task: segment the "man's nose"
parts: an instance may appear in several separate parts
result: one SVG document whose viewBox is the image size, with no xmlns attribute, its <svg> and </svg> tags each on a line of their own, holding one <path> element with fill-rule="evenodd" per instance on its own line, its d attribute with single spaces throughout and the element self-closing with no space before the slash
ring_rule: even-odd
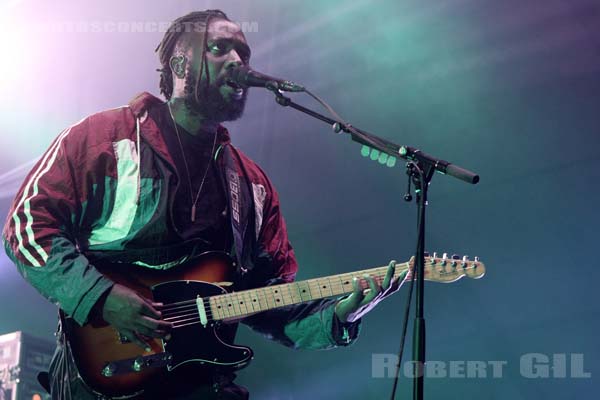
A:
<svg viewBox="0 0 600 400">
<path fill-rule="evenodd" d="M 229 53 L 228 58 L 225 64 L 225 69 L 231 69 L 243 65 L 243 62 L 237 51 L 233 48 Z"/>
</svg>

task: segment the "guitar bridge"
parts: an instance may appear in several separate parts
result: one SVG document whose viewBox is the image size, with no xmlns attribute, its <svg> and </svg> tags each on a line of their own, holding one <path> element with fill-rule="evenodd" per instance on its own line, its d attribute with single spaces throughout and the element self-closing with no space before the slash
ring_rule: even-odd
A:
<svg viewBox="0 0 600 400">
<path fill-rule="evenodd" d="M 140 372 L 148 368 L 156 368 L 168 366 L 172 359 L 172 355 L 167 352 L 163 352 L 146 356 L 141 356 L 134 358 L 120 360 L 107 363 L 102 369 L 101 374 L 105 377 L 110 377 L 132 373 Z"/>
</svg>

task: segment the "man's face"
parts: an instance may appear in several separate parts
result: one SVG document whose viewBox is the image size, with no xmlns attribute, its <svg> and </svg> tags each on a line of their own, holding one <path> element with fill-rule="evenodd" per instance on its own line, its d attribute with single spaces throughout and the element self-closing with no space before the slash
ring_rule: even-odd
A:
<svg viewBox="0 0 600 400">
<path fill-rule="evenodd" d="M 230 121 L 241 117 L 247 97 L 247 90 L 227 84 L 227 78 L 229 69 L 239 65 L 248 65 L 250 57 L 250 51 L 245 38 L 238 25 L 223 19 L 212 19 L 207 30 L 207 48 L 202 50 L 202 34 L 195 35 L 195 39 L 192 43 L 193 48 L 185 80 L 185 101 L 189 108 L 203 116 L 217 122 Z M 205 52 L 207 71 L 203 69 L 201 80 L 196 79 L 202 68 L 202 52 Z M 195 97 L 196 84 L 198 92 L 198 102 Z"/>
</svg>

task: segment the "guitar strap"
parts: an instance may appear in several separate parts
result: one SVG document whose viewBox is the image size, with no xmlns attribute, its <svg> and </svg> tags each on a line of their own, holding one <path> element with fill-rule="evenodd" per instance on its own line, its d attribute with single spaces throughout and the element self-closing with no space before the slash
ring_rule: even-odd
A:
<svg viewBox="0 0 600 400">
<path fill-rule="evenodd" d="M 230 146 L 225 146 L 223 151 L 226 187 L 233 238 L 233 244 L 236 262 L 237 282 L 235 282 L 238 290 L 243 287 L 243 282 L 239 279 L 248 272 L 253 269 L 252 253 L 255 246 L 254 229 L 254 212 L 253 197 L 247 173 L 241 174 L 237 171 L 244 170 L 240 160 L 237 160 Z"/>
</svg>

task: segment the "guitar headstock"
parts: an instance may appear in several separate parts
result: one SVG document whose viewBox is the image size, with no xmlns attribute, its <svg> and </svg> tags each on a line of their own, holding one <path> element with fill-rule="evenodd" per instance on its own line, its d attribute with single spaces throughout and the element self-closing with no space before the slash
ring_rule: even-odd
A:
<svg viewBox="0 0 600 400">
<path fill-rule="evenodd" d="M 476 257 L 471 261 L 468 256 L 453 255 L 449 257 L 446 252 L 440 256 L 435 252 L 431 255 L 425 253 L 425 280 L 447 283 L 453 282 L 458 280 L 465 276 L 474 279 L 478 279 L 484 276 L 485 272 L 485 265 Z M 410 268 L 414 268 L 415 257 L 413 256 L 409 261 Z"/>
</svg>

